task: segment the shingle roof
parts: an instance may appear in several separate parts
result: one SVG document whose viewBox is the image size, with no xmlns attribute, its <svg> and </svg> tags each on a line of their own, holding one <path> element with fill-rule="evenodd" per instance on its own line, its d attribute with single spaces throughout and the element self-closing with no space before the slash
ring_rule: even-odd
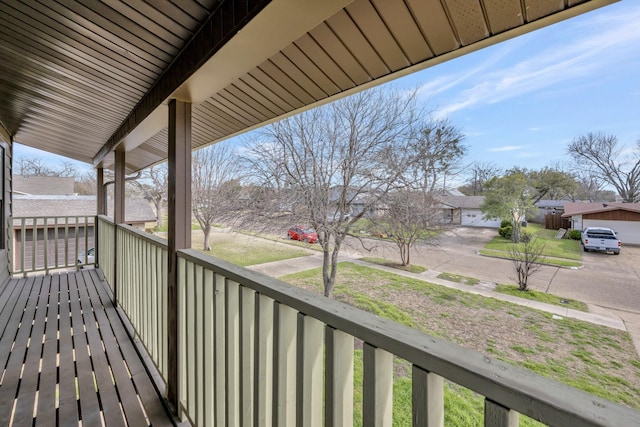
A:
<svg viewBox="0 0 640 427">
<path fill-rule="evenodd" d="M 484 200 L 484 196 L 439 196 L 438 198 L 441 202 L 454 208 L 473 209 L 479 209 Z"/>
<path fill-rule="evenodd" d="M 72 196 L 74 193 L 74 177 L 62 177 L 40 176 L 31 176 L 13 175 L 12 180 L 13 190 L 16 194 L 20 193 L 30 195 L 57 195 Z"/>
<path fill-rule="evenodd" d="M 13 217 L 58 216 L 94 216 L 97 212 L 96 196 L 25 196 L 15 195 L 13 198 Z M 147 201 L 138 199 L 127 199 L 125 202 L 125 217 L 127 223 L 152 222 L 156 220 L 154 212 L 150 205 Z M 112 201 L 108 201 L 109 213 L 113 210 Z"/>
<path fill-rule="evenodd" d="M 640 213 L 640 203 L 619 203 L 615 202 L 597 203 L 586 203 L 582 202 L 578 203 L 572 202 L 566 202 L 564 206 L 564 212 L 562 217 L 569 217 L 575 215 L 619 210 L 623 210 Z"/>
</svg>

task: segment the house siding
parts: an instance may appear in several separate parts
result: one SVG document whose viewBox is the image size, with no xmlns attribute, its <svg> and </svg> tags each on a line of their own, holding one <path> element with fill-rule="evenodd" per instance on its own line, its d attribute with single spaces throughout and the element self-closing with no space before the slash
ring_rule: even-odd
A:
<svg viewBox="0 0 640 427">
<path fill-rule="evenodd" d="M 590 213 L 583 213 L 583 220 L 595 220 L 618 221 L 631 221 L 640 222 L 640 213 L 636 212 L 632 212 L 623 210 L 614 210 L 610 211 Z"/>
<path fill-rule="evenodd" d="M 11 249 L 12 245 L 11 231 L 9 227 L 9 220 L 12 210 L 12 201 L 11 197 L 12 193 L 12 142 L 4 139 L 0 134 L 0 146 L 2 146 L 4 155 L 0 160 L 3 163 L 0 166 L 3 172 L 3 187 L 2 200 L 0 200 L 1 208 L 0 210 L 3 222 L 2 234 L 2 246 L 0 249 L 0 286 L 6 284 L 10 278 L 11 274 L 9 261 L 12 257 Z"/>
</svg>

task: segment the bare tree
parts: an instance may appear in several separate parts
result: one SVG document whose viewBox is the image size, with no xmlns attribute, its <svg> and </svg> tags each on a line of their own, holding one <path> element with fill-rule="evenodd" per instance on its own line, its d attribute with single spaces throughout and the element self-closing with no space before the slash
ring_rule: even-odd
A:
<svg viewBox="0 0 640 427">
<path fill-rule="evenodd" d="M 459 130 L 447 120 L 430 120 L 423 123 L 418 131 L 417 138 L 413 143 L 417 145 L 412 151 L 421 153 L 409 171 L 413 181 L 412 185 L 421 188 L 424 193 L 434 194 L 437 189 L 446 189 L 446 179 L 457 174 L 461 161 L 468 148 L 461 143 L 465 137 Z M 405 178 L 410 177 L 406 173 Z"/>
<path fill-rule="evenodd" d="M 473 162 L 466 167 L 467 173 L 466 172 L 467 179 L 466 184 L 458 189 L 466 195 L 472 196 L 481 195 L 484 193 L 484 187 L 486 182 L 495 177 L 503 175 L 503 169 L 491 162 Z"/>
<path fill-rule="evenodd" d="M 372 218 L 372 222 L 375 227 L 388 236 L 398 247 L 403 267 L 410 265 L 410 250 L 417 242 L 434 241 L 438 229 L 442 228 L 443 218 L 439 203 L 432 193 L 407 189 L 402 189 L 388 194 L 384 201 L 385 207 L 383 215 Z"/>
<path fill-rule="evenodd" d="M 599 179 L 614 187 L 625 202 L 640 202 L 640 140 L 636 141 L 636 148 L 627 156 L 623 155 L 625 147 L 619 145 L 616 137 L 612 135 L 607 135 L 600 133 L 589 133 L 586 135 L 580 136 L 574 139 L 567 148 L 567 152 L 572 156 L 577 163 L 587 168 L 595 179 Z"/>
<path fill-rule="evenodd" d="M 157 227 L 163 227 L 162 210 L 167 195 L 168 185 L 168 178 L 167 163 L 160 163 L 162 164 L 151 166 L 143 171 L 142 171 L 140 179 L 134 182 L 142 193 L 145 199 L 152 202 L 154 206 L 156 214 L 156 222 Z"/>
<path fill-rule="evenodd" d="M 278 153 L 279 159 L 269 170 L 268 176 L 281 176 L 287 193 L 293 199 L 291 220 L 304 221 L 316 229 L 323 252 L 323 268 L 324 296 L 332 297 L 340 249 L 354 222 L 373 210 L 381 199 L 398 184 L 399 179 L 417 160 L 415 153 L 421 147 L 416 142 L 412 124 L 419 123 L 413 95 L 388 91 L 379 88 L 356 94 L 333 103 L 280 121 L 268 127 L 261 135 L 262 139 L 250 152 L 255 159 L 264 159 L 266 154 Z"/>
<path fill-rule="evenodd" d="M 515 243 L 510 246 L 509 253 L 516 270 L 518 281 L 519 290 L 524 291 L 528 291 L 528 281 L 530 277 L 541 268 L 540 262 L 544 251 L 545 245 L 534 236 L 526 235 L 529 237 L 522 238 L 520 243 Z"/>
<path fill-rule="evenodd" d="M 239 178 L 236 155 L 228 145 L 216 144 L 211 146 L 195 151 L 192 158 L 192 193 L 193 213 L 200 225 L 204 234 L 203 250 L 210 251 L 210 236 L 211 228 L 215 220 L 229 214 L 233 209 L 233 201 L 237 198 L 240 188 L 237 179 Z"/>
<path fill-rule="evenodd" d="M 68 161 L 62 161 L 59 167 L 55 168 L 50 167 L 42 158 L 36 157 L 20 157 L 15 160 L 14 164 L 18 175 L 31 176 L 41 176 L 64 177 L 73 177 L 77 175 L 77 169 Z"/>
</svg>

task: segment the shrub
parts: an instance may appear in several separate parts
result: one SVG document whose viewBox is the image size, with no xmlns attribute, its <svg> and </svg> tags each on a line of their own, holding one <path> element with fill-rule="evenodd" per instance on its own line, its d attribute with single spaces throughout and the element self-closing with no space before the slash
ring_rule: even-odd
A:
<svg viewBox="0 0 640 427">
<path fill-rule="evenodd" d="M 524 231 L 523 231 L 520 236 L 520 241 L 523 243 L 529 243 L 531 240 L 533 236 L 531 233 Z"/>
<path fill-rule="evenodd" d="M 581 234 L 582 234 L 580 230 L 572 229 L 567 233 L 567 238 L 574 240 L 581 240 Z"/>
<path fill-rule="evenodd" d="M 512 226 L 509 224 L 505 226 L 501 226 L 498 231 L 499 235 L 504 238 L 510 240 L 512 236 Z"/>
<path fill-rule="evenodd" d="M 511 222 L 508 220 L 503 219 L 501 222 L 500 227 L 501 228 L 508 227 L 506 226 L 511 226 Z"/>
</svg>

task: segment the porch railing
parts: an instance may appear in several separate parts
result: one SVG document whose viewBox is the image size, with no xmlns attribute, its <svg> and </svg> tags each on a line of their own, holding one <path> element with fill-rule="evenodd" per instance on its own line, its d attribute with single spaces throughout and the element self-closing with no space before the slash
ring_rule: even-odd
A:
<svg viewBox="0 0 640 427">
<path fill-rule="evenodd" d="M 178 251 L 178 328 L 179 338 L 178 367 L 180 408 L 183 416 L 197 426 L 226 425 L 353 425 L 354 348 L 363 348 L 362 425 L 392 425 L 394 359 L 403 359 L 411 365 L 412 389 L 412 417 L 414 426 L 444 426 L 444 379 L 449 380 L 484 396 L 485 426 L 516 426 L 521 413 L 551 426 L 640 425 L 640 412 L 602 399 L 468 349 L 338 302 L 310 293 L 277 280 L 191 250 Z M 166 380 L 166 326 L 163 322 L 166 299 L 165 243 L 127 226 L 118 226 L 117 266 L 119 303 L 131 319 L 144 345 L 157 355 L 154 359 Z M 99 251 L 101 265 L 104 253 Z"/>
<path fill-rule="evenodd" d="M 89 251 L 94 246 L 94 234 L 95 216 L 45 216 L 41 217 L 14 217 L 10 220 L 12 225 L 13 260 L 12 267 L 12 274 L 25 274 L 43 271 L 47 273 L 51 270 L 69 268 L 76 268 L 80 265 L 89 265 L 94 263 Z"/>
</svg>

